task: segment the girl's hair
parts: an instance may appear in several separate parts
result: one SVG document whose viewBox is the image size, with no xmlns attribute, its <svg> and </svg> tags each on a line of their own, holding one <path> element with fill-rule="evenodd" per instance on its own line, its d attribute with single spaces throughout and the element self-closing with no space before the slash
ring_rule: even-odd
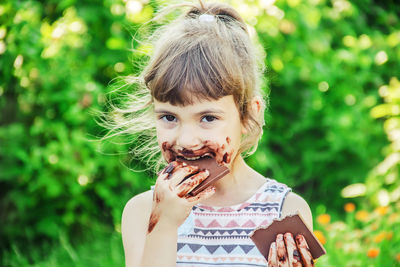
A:
<svg viewBox="0 0 400 267">
<path fill-rule="evenodd" d="M 262 96 L 261 84 L 264 67 L 263 62 L 263 52 L 252 43 L 245 23 L 239 14 L 229 5 L 220 3 L 204 3 L 200 0 L 198 4 L 186 3 L 172 6 L 162 11 L 155 19 L 162 17 L 178 7 L 189 7 L 188 12 L 170 23 L 157 29 L 150 38 L 153 42 L 153 52 L 147 65 L 139 76 L 128 76 L 121 80 L 123 86 L 132 86 L 132 91 L 126 94 L 129 100 L 119 107 L 112 105 L 112 110 L 102 118 L 101 124 L 110 130 L 103 140 L 118 135 L 126 135 L 131 137 L 130 142 L 134 142 L 135 146 L 131 151 L 134 157 L 141 160 L 145 159 L 147 164 L 156 163 L 156 172 L 164 163 L 157 143 L 153 110 L 153 99 L 162 102 L 169 102 L 174 105 L 189 105 L 198 100 L 217 100 L 223 96 L 232 95 L 239 111 L 241 121 L 247 128 L 247 134 L 243 136 L 239 152 L 244 156 L 250 155 L 255 151 L 258 141 L 262 134 L 264 119 L 265 102 Z M 256 118 L 251 108 L 251 101 L 254 96 L 259 96 L 261 103 L 261 115 Z"/>
</svg>

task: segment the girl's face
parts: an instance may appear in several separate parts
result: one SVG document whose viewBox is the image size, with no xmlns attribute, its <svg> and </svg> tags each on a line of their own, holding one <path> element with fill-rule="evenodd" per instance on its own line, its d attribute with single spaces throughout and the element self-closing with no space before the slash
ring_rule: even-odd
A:
<svg viewBox="0 0 400 267">
<path fill-rule="evenodd" d="M 233 96 L 229 95 L 216 100 L 204 100 L 196 102 L 192 105 L 182 106 L 177 106 L 173 105 L 168 102 L 165 103 L 154 100 L 154 107 L 156 118 L 156 125 L 158 142 L 165 160 L 170 162 L 180 158 L 193 159 L 203 156 L 210 156 L 216 158 L 217 162 L 230 167 L 237 154 L 240 144 L 242 133 L 245 133 L 245 129 L 241 122 L 238 110 L 235 104 Z"/>
</svg>

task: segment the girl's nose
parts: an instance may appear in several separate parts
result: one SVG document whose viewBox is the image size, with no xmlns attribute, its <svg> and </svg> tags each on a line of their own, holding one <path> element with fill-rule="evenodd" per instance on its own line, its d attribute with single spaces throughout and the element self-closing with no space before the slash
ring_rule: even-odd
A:
<svg viewBox="0 0 400 267">
<path fill-rule="evenodd" d="M 201 139 L 199 138 L 198 134 L 196 134 L 195 130 L 186 128 L 187 129 L 182 129 L 177 137 L 176 141 L 176 145 L 182 149 L 184 149 L 182 148 L 194 150 L 202 147 Z"/>
</svg>

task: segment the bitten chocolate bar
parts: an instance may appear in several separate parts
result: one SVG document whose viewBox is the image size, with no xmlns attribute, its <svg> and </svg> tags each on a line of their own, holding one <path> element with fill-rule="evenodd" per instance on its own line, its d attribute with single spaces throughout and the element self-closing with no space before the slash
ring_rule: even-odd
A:
<svg viewBox="0 0 400 267">
<path fill-rule="evenodd" d="M 289 215 L 282 219 L 275 219 L 270 225 L 263 227 L 258 228 L 253 231 L 250 235 L 250 237 L 253 241 L 263 256 L 268 260 L 268 256 L 270 248 L 271 243 L 275 241 L 278 234 L 284 234 L 288 232 L 292 233 L 294 237 L 299 234 L 303 235 L 310 249 L 311 255 L 315 259 L 327 253 L 322 245 L 315 236 L 306 225 L 303 220 L 299 214 L 295 214 L 293 215 Z"/>
<path fill-rule="evenodd" d="M 222 165 L 218 165 L 218 164 L 214 158 L 206 157 L 205 158 L 201 158 L 197 160 L 188 160 L 180 159 L 177 161 L 182 161 L 189 165 L 197 166 L 199 167 L 199 171 L 208 169 L 209 173 L 210 173 L 208 178 L 201 183 L 188 194 L 194 196 L 195 196 L 213 183 L 215 182 L 224 176 L 229 173 L 229 169 L 226 167 Z"/>
</svg>

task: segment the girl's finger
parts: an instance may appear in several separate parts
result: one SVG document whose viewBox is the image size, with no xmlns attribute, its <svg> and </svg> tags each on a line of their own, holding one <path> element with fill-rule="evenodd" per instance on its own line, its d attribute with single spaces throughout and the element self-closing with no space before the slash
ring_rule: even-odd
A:
<svg viewBox="0 0 400 267">
<path fill-rule="evenodd" d="M 292 267 L 301 267 L 302 265 L 300 255 L 295 242 L 292 234 L 290 233 L 285 233 L 284 238 L 286 246 L 288 257 L 289 266 Z"/>
<path fill-rule="evenodd" d="M 283 234 L 278 234 L 276 240 L 277 251 L 278 267 L 289 267 L 288 259 L 284 241 L 283 238 Z"/>
<path fill-rule="evenodd" d="M 188 165 L 185 163 L 178 162 L 178 164 L 171 173 L 170 175 L 169 182 L 170 187 L 174 189 L 176 187 L 184 180 L 184 178 L 198 171 L 198 167 L 196 166 Z"/>
<path fill-rule="evenodd" d="M 302 259 L 303 263 L 305 267 L 313 267 L 314 265 L 314 261 L 306 241 L 303 235 L 297 235 L 296 238 L 296 244 L 300 251 L 300 255 Z"/>
<path fill-rule="evenodd" d="M 277 243 L 273 242 L 270 247 L 268 261 L 268 267 L 277 267 L 277 253 L 276 244 Z"/>
<path fill-rule="evenodd" d="M 214 186 L 210 186 L 208 187 L 199 193 L 195 196 L 186 197 L 187 201 L 191 203 L 196 203 L 193 205 L 195 205 L 199 202 L 200 202 L 205 199 L 209 198 L 211 196 L 215 193 L 216 189 Z"/>
<path fill-rule="evenodd" d="M 175 161 L 170 163 L 158 174 L 161 175 L 165 176 L 166 175 L 165 179 L 168 179 L 170 175 L 170 174 L 176 166 L 177 165 L 177 161 L 176 163 Z"/>
<path fill-rule="evenodd" d="M 199 173 L 195 174 L 188 178 L 182 183 L 177 187 L 177 195 L 180 197 L 182 197 L 186 195 L 209 176 L 209 171 L 207 170 L 203 170 L 205 171 L 200 171 Z"/>
<path fill-rule="evenodd" d="M 153 194 L 153 198 L 156 199 L 160 200 L 162 198 L 158 197 L 163 194 L 159 191 L 169 190 L 169 184 L 168 180 L 170 179 L 171 174 L 178 163 L 176 162 L 171 162 L 162 170 L 158 173 L 157 182 L 156 180 L 155 189 Z"/>
<path fill-rule="evenodd" d="M 171 162 L 162 170 L 158 173 L 158 179 L 165 180 L 169 180 L 171 176 L 171 174 L 174 170 L 179 164 L 178 162 L 174 161 L 172 162 Z"/>
</svg>

